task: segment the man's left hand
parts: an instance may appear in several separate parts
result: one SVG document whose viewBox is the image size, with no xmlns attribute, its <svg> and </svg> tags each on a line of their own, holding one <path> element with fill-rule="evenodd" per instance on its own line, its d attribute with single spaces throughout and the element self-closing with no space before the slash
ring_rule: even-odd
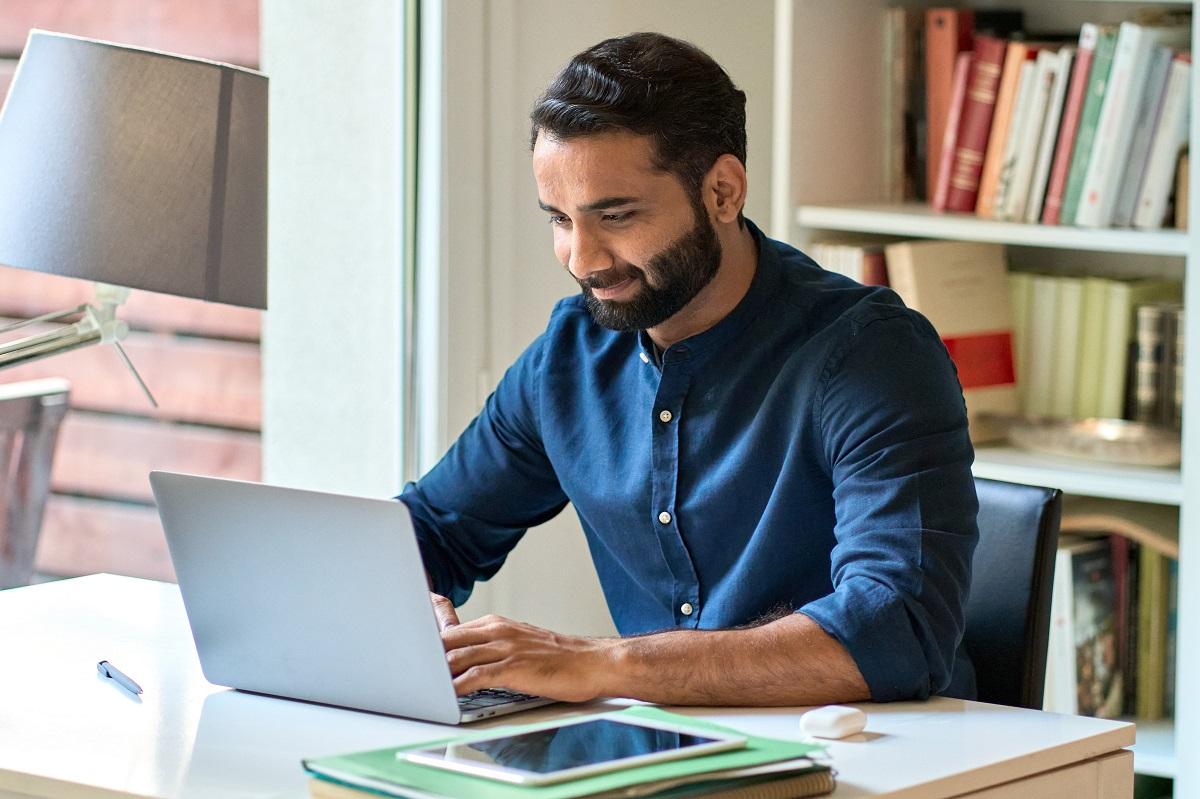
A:
<svg viewBox="0 0 1200 799">
<path fill-rule="evenodd" d="M 464 695 L 483 688 L 501 688 L 571 702 L 587 701 L 604 695 L 603 682 L 615 667 L 615 645 L 620 641 L 558 634 L 548 630 L 495 615 L 490 615 L 445 629 L 441 633 L 457 694 Z"/>
</svg>

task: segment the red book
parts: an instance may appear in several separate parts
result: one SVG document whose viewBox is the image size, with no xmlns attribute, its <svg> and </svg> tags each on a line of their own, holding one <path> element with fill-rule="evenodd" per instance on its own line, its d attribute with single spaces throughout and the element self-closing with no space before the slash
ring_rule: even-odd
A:
<svg viewBox="0 0 1200 799">
<path fill-rule="evenodd" d="M 1060 224 L 1063 199 L 1081 114 L 1089 83 L 1090 71 L 1098 34 L 1096 26 L 1088 24 L 1083 26 L 1060 125 L 1060 129 L 1043 207 L 1042 223 L 1054 225 Z"/>
<path fill-rule="evenodd" d="M 926 196 L 932 198 L 936 190 L 939 154 L 952 101 L 954 67 L 958 54 L 972 49 L 974 18 L 973 11 L 953 8 L 933 8 L 926 11 L 925 22 L 925 48 L 927 151 Z"/>
<path fill-rule="evenodd" d="M 945 210 L 954 155 L 957 143 L 962 110 L 965 99 L 967 82 L 972 55 L 965 52 L 958 55 L 955 65 L 952 103 L 945 130 L 939 161 L 936 188 L 931 202 L 936 210 Z"/>
<path fill-rule="evenodd" d="M 1005 41 L 994 37 L 982 36 L 976 39 L 960 123 L 946 204 L 946 210 L 974 212 L 982 169 L 1007 45 Z"/>
</svg>

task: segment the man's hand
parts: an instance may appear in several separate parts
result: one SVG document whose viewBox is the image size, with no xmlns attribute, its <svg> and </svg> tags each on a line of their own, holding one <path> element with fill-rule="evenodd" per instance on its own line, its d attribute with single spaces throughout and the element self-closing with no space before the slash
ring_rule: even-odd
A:
<svg viewBox="0 0 1200 799">
<path fill-rule="evenodd" d="M 564 635 L 495 615 L 489 615 L 473 621 L 443 628 L 442 635 L 457 694 L 464 695 L 483 688 L 500 688 L 574 702 L 587 701 L 606 694 L 602 684 L 612 668 L 613 646 L 618 641 Z"/>
<path fill-rule="evenodd" d="M 438 624 L 440 630 L 444 631 L 448 628 L 458 625 L 460 622 L 453 604 L 449 599 L 444 596 L 431 592 L 430 593 Z"/>
</svg>

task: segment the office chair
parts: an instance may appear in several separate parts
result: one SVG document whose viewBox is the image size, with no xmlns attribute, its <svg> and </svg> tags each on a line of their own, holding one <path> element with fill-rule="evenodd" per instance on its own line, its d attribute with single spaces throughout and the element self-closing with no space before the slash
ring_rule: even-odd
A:
<svg viewBox="0 0 1200 799">
<path fill-rule="evenodd" d="M 984 479 L 977 479 L 979 542 L 974 555 L 972 585 L 966 609 L 965 649 L 976 669 L 978 701 L 1035 709 L 1042 707 L 1047 656 L 1053 575 L 1061 514 L 1062 491 Z"/>
<path fill-rule="evenodd" d="M 35 553 L 50 483 L 51 465 L 59 427 L 68 407 L 69 383 L 62 379 L 44 379 L 0 385 L 0 589 L 26 585 L 32 577 Z"/>
</svg>

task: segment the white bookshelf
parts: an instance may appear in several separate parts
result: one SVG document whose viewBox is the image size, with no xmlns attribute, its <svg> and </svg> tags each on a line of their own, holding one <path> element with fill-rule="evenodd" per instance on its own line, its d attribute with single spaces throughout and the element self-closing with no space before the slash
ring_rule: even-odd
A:
<svg viewBox="0 0 1200 799">
<path fill-rule="evenodd" d="M 1035 454 L 1004 446 L 978 448 L 974 470 L 976 476 L 1060 488 L 1066 493 L 1174 506 L 1180 509 L 1180 558 L 1175 719 L 1139 723 L 1134 769 L 1139 773 L 1173 778 L 1176 797 L 1200 797 L 1200 686 L 1183 675 L 1200 675 L 1200 422 L 1200 353 L 1200 280 L 1190 278 L 1200 270 L 1200 202 L 1193 187 L 1188 231 L 1095 230 L 990 221 L 964 214 L 940 213 L 922 205 L 885 203 L 884 164 L 886 121 L 883 114 L 886 86 L 883 76 L 884 9 L 890 5 L 926 6 L 945 5 L 931 0 L 842 0 L 835 11 L 823 0 L 775 0 L 776 28 L 771 234 L 805 247 L 815 235 L 831 231 L 997 243 L 1052 252 L 1077 251 L 1076 259 L 1090 264 L 1086 253 L 1106 254 L 1094 262 L 1111 264 L 1114 257 L 1133 270 L 1162 268 L 1167 262 L 1182 263 L 1185 283 L 1185 352 L 1198 354 L 1186 362 L 1183 453 L 1181 470 L 1127 467 Z M 1114 23 L 1124 18 L 1140 4 L 1115 0 L 1015 0 L 1004 7 L 1024 7 L 1028 27 L 1037 30 L 1076 30 L 1083 21 Z M 1200 116 L 1200 70 L 1193 70 L 1192 120 Z M 1189 149 L 1200 154 L 1200 124 L 1193 122 Z M 1200 186 L 1200 158 L 1193 157 L 1189 185 Z M 1193 7 L 1193 42 L 1200 42 L 1200 18 Z M 1181 8 L 1196 6 L 1200 0 L 1173 0 L 1170 5 Z M 992 7 L 990 0 L 974 0 L 977 7 Z"/>
</svg>

